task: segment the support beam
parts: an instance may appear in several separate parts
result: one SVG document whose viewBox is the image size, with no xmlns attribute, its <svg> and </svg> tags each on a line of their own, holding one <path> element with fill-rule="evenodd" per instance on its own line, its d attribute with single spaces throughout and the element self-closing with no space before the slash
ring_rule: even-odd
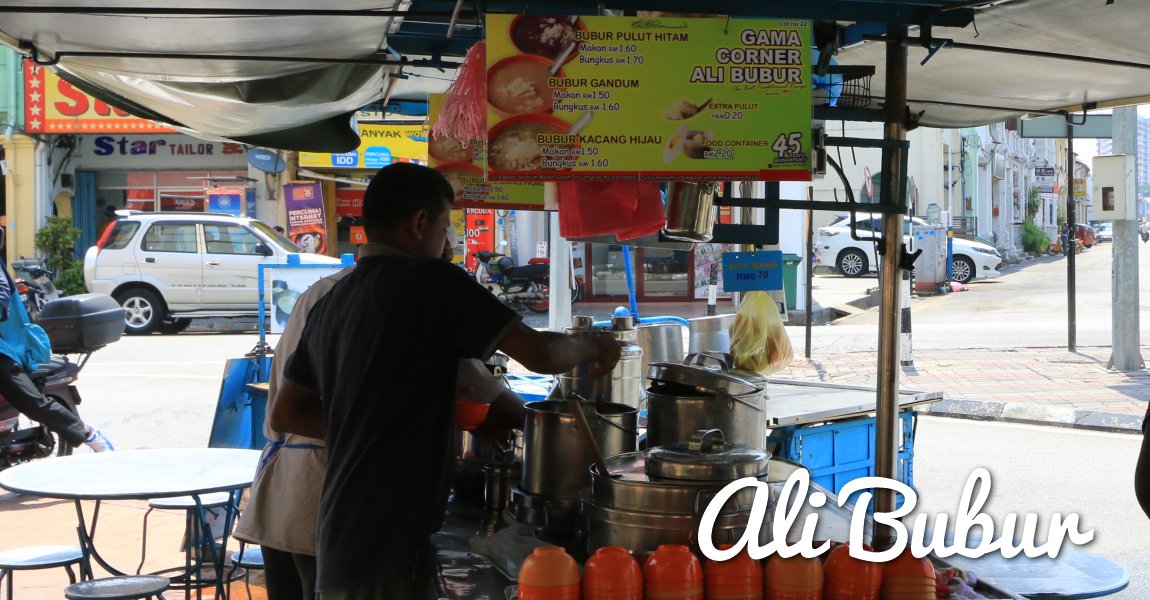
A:
<svg viewBox="0 0 1150 600">
<path fill-rule="evenodd" d="M 880 314 L 878 344 L 878 378 L 876 422 L 875 476 L 893 479 L 897 476 L 897 444 L 901 309 L 900 289 L 902 276 L 903 228 L 902 218 L 889 212 L 883 220 L 882 254 L 880 264 Z M 885 140 L 898 142 L 906 139 L 907 50 L 901 41 L 906 29 L 898 26 L 889 26 L 887 32 L 885 89 L 887 90 Z M 903 197 L 904 161 L 905 150 L 895 143 L 883 151 L 883 176 L 879 204 L 896 213 L 901 212 L 905 201 Z M 878 551 L 890 548 L 895 541 L 891 527 L 875 523 L 871 545 Z M 875 512 L 892 512 L 895 507 L 895 495 L 891 489 L 877 489 L 875 493 Z"/>
</svg>

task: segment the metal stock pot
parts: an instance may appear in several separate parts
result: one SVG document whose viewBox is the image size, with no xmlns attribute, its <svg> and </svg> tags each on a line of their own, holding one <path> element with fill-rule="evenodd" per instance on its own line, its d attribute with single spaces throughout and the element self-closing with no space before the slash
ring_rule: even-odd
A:
<svg viewBox="0 0 1150 600">
<path fill-rule="evenodd" d="M 747 446 L 726 444 L 721 431 L 696 431 L 690 441 L 611 457 L 606 462 L 610 476 L 604 476 L 591 469 L 592 481 L 590 495 L 584 506 L 584 521 L 588 551 L 607 545 L 619 545 L 637 552 L 651 552 L 660 544 L 687 544 L 697 547 L 697 531 L 703 513 L 717 493 L 730 482 L 747 476 L 767 481 L 770 453 Z M 713 532 L 713 543 L 733 542 L 741 537 L 748 523 L 756 492 L 755 488 L 743 488 L 722 507 Z M 760 540 L 765 544 L 769 527 L 760 528 Z"/>
<path fill-rule="evenodd" d="M 766 380 L 757 374 L 732 369 L 723 356 L 692 354 L 682 363 L 656 362 L 649 366 L 647 375 L 652 384 L 648 389 L 648 418 L 647 447 L 655 447 L 688 441 L 694 431 L 713 428 L 723 431 L 728 442 L 763 449 L 766 444 L 765 392 Z"/>
</svg>

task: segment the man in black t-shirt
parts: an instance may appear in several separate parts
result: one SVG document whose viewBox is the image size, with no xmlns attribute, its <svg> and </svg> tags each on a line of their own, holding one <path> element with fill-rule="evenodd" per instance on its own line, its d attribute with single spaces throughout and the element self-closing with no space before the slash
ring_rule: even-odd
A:
<svg viewBox="0 0 1150 600">
<path fill-rule="evenodd" d="M 403 162 L 379 170 L 364 195 L 363 216 L 368 241 L 398 249 L 396 254 L 365 258 L 312 311 L 296 351 L 289 360 L 269 418 L 274 429 L 325 439 L 329 455 L 320 507 L 317 543 L 317 587 L 320 600 L 425 598 L 435 563 L 428 547 L 428 538 L 441 526 L 448 496 L 457 362 L 463 358 L 486 359 L 498 348 L 535 372 L 561 373 L 587 360 L 601 374 L 609 372 L 619 358 L 619 344 L 609 337 L 539 332 L 523 324 L 518 315 L 457 267 L 439 259 L 450 220 L 451 186 L 438 172 Z M 493 412 L 503 410 L 497 399 Z"/>
</svg>

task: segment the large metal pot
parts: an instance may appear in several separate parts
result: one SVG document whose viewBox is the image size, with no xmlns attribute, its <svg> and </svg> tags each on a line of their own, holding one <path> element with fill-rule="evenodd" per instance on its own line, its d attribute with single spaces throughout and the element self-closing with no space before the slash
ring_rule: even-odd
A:
<svg viewBox="0 0 1150 600">
<path fill-rule="evenodd" d="M 455 468 L 453 480 L 453 501 L 475 506 L 483 506 L 485 481 L 484 469 L 485 465 L 501 460 L 500 452 L 470 432 L 456 430 L 453 441 Z"/>
<path fill-rule="evenodd" d="M 719 357 L 690 354 L 684 363 L 653 362 L 647 370 L 651 385 L 647 390 L 648 406 L 647 445 L 653 447 L 688 441 L 693 432 L 702 429 L 721 429 L 730 443 L 760 448 L 766 446 L 765 379 L 757 374 L 735 370 Z"/>
<path fill-rule="evenodd" d="M 676 323 L 656 323 L 652 324 L 641 324 L 637 330 L 637 343 L 642 350 L 641 367 L 640 374 L 645 374 L 651 362 L 681 362 L 685 355 L 683 343 L 683 325 Z"/>
<path fill-rule="evenodd" d="M 593 454 L 577 428 L 575 416 L 571 414 L 566 402 L 548 400 L 526 404 L 527 416 L 524 429 L 523 467 L 519 488 L 524 492 L 549 499 L 577 501 L 581 492 L 592 483 L 588 467 L 594 462 Z M 585 411 L 593 437 L 602 456 L 607 456 L 635 451 L 637 435 L 637 409 L 626 405 L 607 403 L 596 405 L 586 404 Z"/>
<path fill-rule="evenodd" d="M 612 336 L 620 345 L 620 359 L 610 374 L 594 377 L 588 375 L 595 366 L 590 363 L 582 363 L 570 371 L 557 376 L 558 385 L 553 388 L 548 400 L 565 400 L 575 395 L 588 402 L 622 404 L 638 408 L 644 394 L 643 378 L 644 374 L 643 349 L 637 344 L 638 332 L 633 326 L 631 316 L 613 317 L 610 328 L 594 327 L 591 317 L 579 316 L 573 318 L 573 326 L 566 330 L 568 334 L 594 333 Z"/>
<path fill-rule="evenodd" d="M 688 320 L 689 339 L 687 352 L 691 354 L 700 354 L 711 352 L 728 353 L 730 349 L 729 331 L 734 322 L 735 314 L 724 314 L 693 318 Z"/>
<path fill-rule="evenodd" d="M 659 544 L 687 544 L 697 548 L 697 531 L 702 515 L 715 495 L 730 482 L 743 477 L 753 477 L 768 481 L 770 454 L 755 448 L 725 444 L 721 431 L 696 431 L 690 442 L 658 447 L 645 452 L 618 455 L 606 460 L 610 476 L 605 476 L 591 469 L 592 487 L 583 509 L 588 552 L 605 545 L 620 545 L 638 553 L 654 551 Z M 733 542 L 741 537 L 748 523 L 755 496 L 755 488 L 746 488 L 735 494 L 721 509 L 713 534 L 713 543 Z M 768 542 L 769 528 L 760 528 L 760 543 Z"/>
<path fill-rule="evenodd" d="M 717 210 L 713 200 L 718 186 L 712 182 L 691 182 L 673 181 L 668 183 L 666 195 L 666 223 L 662 231 L 664 237 L 677 241 L 706 242 L 711 240 Z"/>
</svg>

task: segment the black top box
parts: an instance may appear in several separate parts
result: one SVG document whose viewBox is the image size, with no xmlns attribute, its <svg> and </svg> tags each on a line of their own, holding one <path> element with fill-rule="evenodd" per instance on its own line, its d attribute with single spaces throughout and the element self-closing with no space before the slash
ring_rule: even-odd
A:
<svg viewBox="0 0 1150 600">
<path fill-rule="evenodd" d="M 62 354 L 92 352 L 120 339 L 125 329 L 125 311 L 112 297 L 105 294 L 88 293 L 60 298 L 46 303 L 42 308 L 38 323 L 46 332 L 51 342 L 53 352 Z"/>
</svg>

